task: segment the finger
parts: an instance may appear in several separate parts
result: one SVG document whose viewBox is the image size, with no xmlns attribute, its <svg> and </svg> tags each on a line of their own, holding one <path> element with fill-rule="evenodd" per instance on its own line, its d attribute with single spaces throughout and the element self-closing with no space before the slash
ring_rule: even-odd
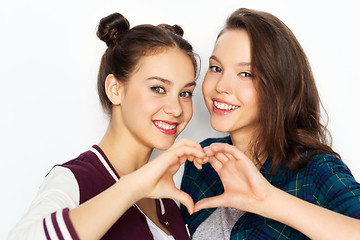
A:
<svg viewBox="0 0 360 240">
<path fill-rule="evenodd" d="M 221 152 L 229 154 L 233 156 L 235 160 L 249 161 L 252 162 L 246 155 L 237 148 L 235 146 L 223 143 L 214 143 L 210 145 L 211 149 L 214 154 Z"/>
<path fill-rule="evenodd" d="M 194 158 L 193 161 L 194 164 L 197 169 L 201 170 L 202 168 L 202 160 L 198 158 Z"/>
<path fill-rule="evenodd" d="M 200 149 L 202 149 L 201 145 L 200 144 L 200 143 L 194 141 L 189 139 L 183 138 L 181 139 L 172 146 L 175 147 L 179 147 L 183 146 L 194 147 Z"/>
<path fill-rule="evenodd" d="M 217 153 L 216 153 L 214 157 L 223 164 L 224 164 L 229 160 L 227 156 L 223 153 L 221 152 Z"/>
<path fill-rule="evenodd" d="M 207 155 L 205 156 L 213 156 L 214 154 L 214 153 L 210 147 L 209 146 L 203 149 L 205 154 Z"/>
<path fill-rule="evenodd" d="M 206 157 L 202 159 L 202 164 L 206 164 L 209 160 L 209 157 Z"/>
<path fill-rule="evenodd" d="M 191 197 L 186 193 L 178 189 L 175 189 L 171 198 L 178 201 L 185 206 L 186 206 L 190 215 L 193 214 L 194 210 L 194 203 Z"/>
<path fill-rule="evenodd" d="M 203 152 L 202 148 L 198 148 L 190 146 L 182 146 L 184 147 L 180 147 L 173 150 L 178 157 L 185 156 L 185 155 L 190 156 L 196 157 L 199 158 L 203 158 L 205 157 L 205 153 Z"/>
<path fill-rule="evenodd" d="M 202 164 L 204 164 L 204 162 L 203 158 L 199 158 L 189 155 L 191 156 L 186 155 L 188 156 L 180 157 L 180 165 L 182 165 L 186 160 L 189 161 L 193 162 L 193 163 L 197 169 L 201 170 L 202 168 Z M 206 164 L 206 161 L 205 162 Z"/>
<path fill-rule="evenodd" d="M 183 156 L 179 158 L 180 160 L 180 165 L 181 165 L 187 161 L 194 162 L 195 165 L 196 163 L 201 165 L 202 164 L 202 160 L 199 160 L 201 159 L 191 155 L 185 155 L 187 156 Z"/>
<path fill-rule="evenodd" d="M 214 157 L 210 157 L 209 160 L 209 162 L 216 172 L 219 172 L 220 170 L 223 166 L 223 164 Z"/>
<path fill-rule="evenodd" d="M 228 159 L 230 161 L 235 161 L 236 160 L 233 156 L 233 155 L 226 152 L 224 153 L 223 153 Z"/>
<path fill-rule="evenodd" d="M 205 198 L 197 202 L 194 207 L 194 212 L 196 212 L 202 209 L 212 208 L 221 207 L 226 207 L 226 198 L 222 195 L 217 196 L 208 198 Z"/>
<path fill-rule="evenodd" d="M 184 164 L 187 160 L 192 158 L 194 157 L 188 156 L 181 156 L 179 159 L 179 163 L 180 165 Z"/>
</svg>

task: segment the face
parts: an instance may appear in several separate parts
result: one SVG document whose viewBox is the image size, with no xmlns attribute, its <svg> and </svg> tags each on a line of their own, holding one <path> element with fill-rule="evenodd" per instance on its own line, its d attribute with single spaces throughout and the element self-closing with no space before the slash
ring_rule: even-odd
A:
<svg viewBox="0 0 360 240">
<path fill-rule="evenodd" d="M 209 68 L 204 79 L 202 88 L 205 102 L 211 116 L 211 124 L 214 129 L 221 132 L 229 132 L 233 136 L 237 134 L 250 139 L 256 126 L 258 125 L 258 96 L 255 87 L 253 77 L 251 73 L 251 50 L 249 36 L 245 30 L 227 30 L 219 37 L 215 45 L 212 55 L 209 60 Z"/>
<path fill-rule="evenodd" d="M 121 103 L 122 120 L 126 129 L 135 140 L 149 148 L 156 148 L 164 150 L 170 147 L 173 143 L 175 139 L 191 119 L 193 111 L 192 106 L 192 93 L 195 87 L 194 70 L 193 65 L 189 57 L 183 51 L 176 49 L 168 49 L 158 54 L 150 56 L 145 56 L 141 58 L 137 68 L 125 85 L 124 96 Z"/>
</svg>

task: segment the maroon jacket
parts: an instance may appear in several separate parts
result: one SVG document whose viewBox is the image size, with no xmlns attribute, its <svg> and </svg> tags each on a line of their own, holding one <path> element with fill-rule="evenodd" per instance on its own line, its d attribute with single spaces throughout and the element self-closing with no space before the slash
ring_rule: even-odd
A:
<svg viewBox="0 0 360 240">
<path fill-rule="evenodd" d="M 80 204 L 95 196 L 108 188 L 115 183 L 115 179 L 109 172 L 93 151 L 87 151 L 75 159 L 61 165 L 71 170 L 78 182 L 80 194 Z M 102 238 L 103 239 L 134 239 L 145 240 L 153 238 L 145 217 L 137 208 L 133 206 L 124 213 Z M 188 240 L 189 237 L 181 214 L 179 208 L 173 200 L 167 199 L 162 199 L 163 207 L 158 199 L 156 202 L 156 207 L 159 220 L 167 229 L 176 240 Z M 94 145 L 93 147 L 103 158 L 118 178 L 119 177 L 102 150 L 98 146 Z"/>
</svg>

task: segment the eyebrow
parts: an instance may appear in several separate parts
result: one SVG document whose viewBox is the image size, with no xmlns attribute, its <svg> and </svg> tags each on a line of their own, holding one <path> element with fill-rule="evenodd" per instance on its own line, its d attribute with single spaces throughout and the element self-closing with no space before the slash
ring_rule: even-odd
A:
<svg viewBox="0 0 360 240">
<path fill-rule="evenodd" d="M 165 79 L 161 77 L 155 76 L 153 76 L 146 79 L 147 80 L 157 80 L 163 82 L 165 84 L 172 86 L 173 84 L 173 82 L 167 79 Z M 196 82 L 195 81 L 191 81 L 193 82 L 190 82 L 184 85 L 186 86 L 183 87 L 187 87 L 196 86 Z"/>
<path fill-rule="evenodd" d="M 251 66 L 251 62 L 240 62 L 236 65 L 241 66 Z M 222 62 L 215 56 L 213 55 L 209 58 L 212 59 L 220 63 Z"/>
</svg>

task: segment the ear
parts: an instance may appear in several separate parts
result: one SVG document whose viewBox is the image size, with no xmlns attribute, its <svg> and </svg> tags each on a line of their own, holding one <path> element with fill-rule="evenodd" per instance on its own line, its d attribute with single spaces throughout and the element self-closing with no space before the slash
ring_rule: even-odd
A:
<svg viewBox="0 0 360 240">
<path fill-rule="evenodd" d="M 115 105 L 120 105 L 124 94 L 123 93 L 124 84 L 116 78 L 113 74 L 110 74 L 106 77 L 105 82 L 105 89 L 107 96 L 114 106 Z"/>
</svg>

